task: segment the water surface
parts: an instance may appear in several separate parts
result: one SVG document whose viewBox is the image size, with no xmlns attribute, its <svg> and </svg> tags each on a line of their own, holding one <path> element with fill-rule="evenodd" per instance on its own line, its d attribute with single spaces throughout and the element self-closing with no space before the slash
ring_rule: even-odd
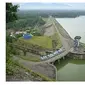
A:
<svg viewBox="0 0 85 85">
<path fill-rule="evenodd" d="M 66 60 L 61 60 L 61 63 L 60 64 L 56 63 L 55 64 L 55 65 L 57 69 L 58 70 L 57 75 L 59 81 L 85 81 L 85 60 L 78 60 L 68 59 L 64 59 Z M 80 41 L 84 43 L 85 43 L 85 16 L 79 16 L 81 17 L 73 18 L 56 18 L 56 19 L 63 27 L 69 34 L 73 39 L 75 36 L 81 36 L 82 37 Z"/>
<path fill-rule="evenodd" d="M 82 38 L 81 37 L 81 42 L 85 43 L 85 16 L 79 16 L 81 17 L 73 18 L 56 18 L 56 19 L 64 28 L 70 35 L 73 39 L 75 36 L 81 36 Z"/>
<path fill-rule="evenodd" d="M 58 72 L 57 73 L 57 77 L 59 81 L 85 81 L 85 60 L 75 60 L 71 59 L 67 59 L 65 60 L 61 60 L 61 63 L 60 64 L 56 63 L 55 65 L 57 68 Z"/>
</svg>

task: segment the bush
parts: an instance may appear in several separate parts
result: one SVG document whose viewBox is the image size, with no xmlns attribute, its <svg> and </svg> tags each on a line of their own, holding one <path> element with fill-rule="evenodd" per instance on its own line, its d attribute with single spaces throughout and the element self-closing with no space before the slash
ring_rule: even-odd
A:
<svg viewBox="0 0 85 85">
<path fill-rule="evenodd" d="M 6 65 L 6 74 L 9 75 L 13 75 L 15 73 L 15 69 L 14 69 L 16 66 L 10 57 L 8 60 L 7 58 Z M 7 55 L 7 57 L 8 57 L 8 56 Z"/>
</svg>

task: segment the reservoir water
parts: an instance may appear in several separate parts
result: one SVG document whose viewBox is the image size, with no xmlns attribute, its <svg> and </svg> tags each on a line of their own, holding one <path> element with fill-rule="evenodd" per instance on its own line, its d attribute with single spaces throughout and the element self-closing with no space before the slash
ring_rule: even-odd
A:
<svg viewBox="0 0 85 85">
<path fill-rule="evenodd" d="M 85 81 L 85 60 L 76 60 L 70 59 L 66 58 L 68 59 L 63 60 L 62 59 L 60 64 L 59 65 L 56 60 L 55 65 L 58 71 L 57 74 L 58 81 Z M 73 39 L 75 36 L 81 36 L 82 37 L 81 42 L 85 43 L 85 16 L 79 16 L 81 17 L 73 18 L 57 18 L 57 20 L 69 34 Z"/>
<path fill-rule="evenodd" d="M 85 16 L 79 16 L 81 17 L 73 18 L 56 18 L 56 19 L 63 27 L 69 34 L 73 39 L 75 36 L 81 36 L 81 40 L 80 41 L 84 43 L 85 43 Z"/>
<path fill-rule="evenodd" d="M 56 61 L 55 65 L 57 68 L 58 72 L 57 73 L 57 77 L 58 81 L 85 81 L 85 60 L 78 60 L 68 59 L 64 59 L 66 60 L 61 60 L 60 64 L 59 65 Z"/>
</svg>

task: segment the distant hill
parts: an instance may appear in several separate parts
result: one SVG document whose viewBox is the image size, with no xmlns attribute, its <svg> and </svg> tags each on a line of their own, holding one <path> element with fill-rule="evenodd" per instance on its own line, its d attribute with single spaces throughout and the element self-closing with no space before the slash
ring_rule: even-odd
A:
<svg viewBox="0 0 85 85">
<path fill-rule="evenodd" d="M 18 16 L 21 18 L 25 18 L 31 15 L 32 16 L 36 16 L 34 15 L 45 17 L 49 17 L 49 15 L 50 15 L 57 18 L 62 18 L 66 17 L 73 18 L 83 15 L 85 15 L 85 10 L 21 10 L 17 12 Z"/>
</svg>

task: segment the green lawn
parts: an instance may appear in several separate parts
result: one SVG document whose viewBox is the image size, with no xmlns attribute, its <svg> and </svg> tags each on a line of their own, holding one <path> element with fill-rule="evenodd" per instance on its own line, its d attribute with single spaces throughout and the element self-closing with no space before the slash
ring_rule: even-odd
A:
<svg viewBox="0 0 85 85">
<path fill-rule="evenodd" d="M 46 36 L 33 36 L 32 38 L 27 40 L 22 38 L 22 37 L 18 39 L 20 40 L 26 42 L 24 43 L 29 43 L 35 45 L 42 46 L 43 48 L 52 49 L 52 39 L 50 37 Z"/>
<path fill-rule="evenodd" d="M 39 62 L 40 60 L 40 58 L 39 58 L 35 56 L 36 57 L 28 56 L 20 56 L 22 59 L 35 62 Z"/>
<path fill-rule="evenodd" d="M 28 53 L 24 56 L 22 55 L 18 56 L 25 60 L 36 62 L 40 61 L 40 56 L 35 54 L 33 54 L 29 52 L 26 52 Z"/>
<path fill-rule="evenodd" d="M 30 39 L 25 39 L 22 37 L 19 38 L 19 40 L 25 44 L 30 44 L 30 48 L 32 44 L 33 45 L 37 45 L 43 47 L 41 48 L 51 49 L 52 51 L 53 47 L 52 44 L 52 40 L 55 39 L 57 43 L 56 48 L 57 49 L 61 47 L 62 45 L 60 39 L 60 38 L 57 32 L 55 34 L 49 37 L 47 36 L 34 36 Z"/>
</svg>

